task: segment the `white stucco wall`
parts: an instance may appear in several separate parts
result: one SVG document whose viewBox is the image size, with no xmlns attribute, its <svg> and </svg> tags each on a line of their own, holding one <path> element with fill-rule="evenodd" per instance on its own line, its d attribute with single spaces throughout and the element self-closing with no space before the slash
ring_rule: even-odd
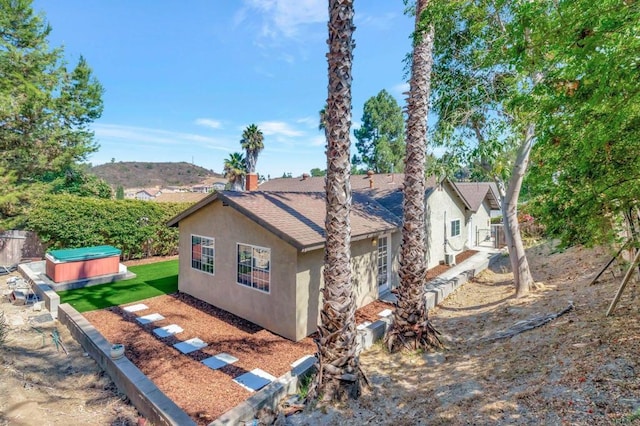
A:
<svg viewBox="0 0 640 426">
<path fill-rule="evenodd" d="M 427 234 L 427 267 L 432 268 L 436 266 L 445 259 L 445 253 L 451 253 L 456 254 L 466 249 L 468 243 L 467 216 L 464 204 L 456 194 L 449 184 L 445 183 L 441 186 L 433 190 L 427 197 L 425 217 Z M 460 234 L 455 237 L 451 237 L 451 221 L 455 219 L 460 219 Z M 449 241 L 448 242 L 445 249 L 445 241 Z"/>
</svg>

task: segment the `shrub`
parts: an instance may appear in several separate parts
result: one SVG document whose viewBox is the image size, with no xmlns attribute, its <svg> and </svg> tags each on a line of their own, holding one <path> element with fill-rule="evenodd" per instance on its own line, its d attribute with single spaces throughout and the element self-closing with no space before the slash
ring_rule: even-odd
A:
<svg viewBox="0 0 640 426">
<path fill-rule="evenodd" d="M 159 255 L 172 255 L 178 252 L 178 228 L 167 228 L 166 223 L 169 219 L 188 207 L 189 203 L 155 203 L 137 200 L 111 200 L 81 197 L 70 195 L 51 195 L 40 198 L 34 205 L 27 222 L 28 228 L 36 232 L 45 246 L 49 248 L 73 248 L 109 244 L 122 250 L 122 259 L 127 260 Z"/>
</svg>

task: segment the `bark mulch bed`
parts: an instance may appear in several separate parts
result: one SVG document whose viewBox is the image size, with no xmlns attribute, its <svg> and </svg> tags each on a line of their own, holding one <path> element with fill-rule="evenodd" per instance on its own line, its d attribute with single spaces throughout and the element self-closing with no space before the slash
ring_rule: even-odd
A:
<svg viewBox="0 0 640 426">
<path fill-rule="evenodd" d="M 121 343 L 125 345 L 127 357 L 169 397 L 199 424 L 207 424 L 248 397 L 252 394 L 231 380 L 236 377 L 257 367 L 278 378 L 291 369 L 291 363 L 306 355 L 315 354 L 316 346 L 310 337 L 296 343 L 272 333 L 254 324 L 185 294 L 174 294 L 155 297 L 142 301 L 150 309 L 131 314 L 117 307 L 85 313 L 85 317 L 112 343 Z M 240 360 L 219 370 L 213 370 L 202 364 L 201 360 L 223 352 L 234 356 Z M 195 337 L 207 342 L 209 346 L 186 355 L 173 348 L 172 344 Z M 160 339 L 151 330 L 170 324 L 177 324 L 185 330 L 176 336 Z M 135 317 L 158 312 L 166 319 L 147 325 L 139 325 Z"/>
</svg>

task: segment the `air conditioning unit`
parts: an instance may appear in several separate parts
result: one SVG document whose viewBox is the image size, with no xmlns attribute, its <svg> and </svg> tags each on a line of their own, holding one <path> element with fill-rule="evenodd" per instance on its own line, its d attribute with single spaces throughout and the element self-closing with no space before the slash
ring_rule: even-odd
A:
<svg viewBox="0 0 640 426">
<path fill-rule="evenodd" d="M 450 266 L 454 266 L 456 263 L 455 254 L 445 254 L 445 264 Z"/>
</svg>

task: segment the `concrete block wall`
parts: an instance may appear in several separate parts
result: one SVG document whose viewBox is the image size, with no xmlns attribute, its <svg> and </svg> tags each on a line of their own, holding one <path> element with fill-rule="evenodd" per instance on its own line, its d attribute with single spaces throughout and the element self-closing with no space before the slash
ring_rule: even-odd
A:
<svg viewBox="0 0 640 426">
<path fill-rule="evenodd" d="M 45 306 L 55 320 L 58 315 L 58 309 L 60 302 L 60 297 L 47 283 L 40 278 L 40 273 L 44 272 L 44 261 L 19 264 L 18 270 L 21 274 L 30 284 L 32 289 L 45 304 Z"/>
<path fill-rule="evenodd" d="M 170 399 L 129 360 L 125 357 L 115 360 L 110 357 L 111 345 L 87 320 L 70 305 L 65 303 L 58 307 L 58 320 L 67 327 L 72 335 L 110 377 L 120 391 L 126 394 L 138 411 L 154 425 L 195 425 L 194 421 Z"/>
</svg>

